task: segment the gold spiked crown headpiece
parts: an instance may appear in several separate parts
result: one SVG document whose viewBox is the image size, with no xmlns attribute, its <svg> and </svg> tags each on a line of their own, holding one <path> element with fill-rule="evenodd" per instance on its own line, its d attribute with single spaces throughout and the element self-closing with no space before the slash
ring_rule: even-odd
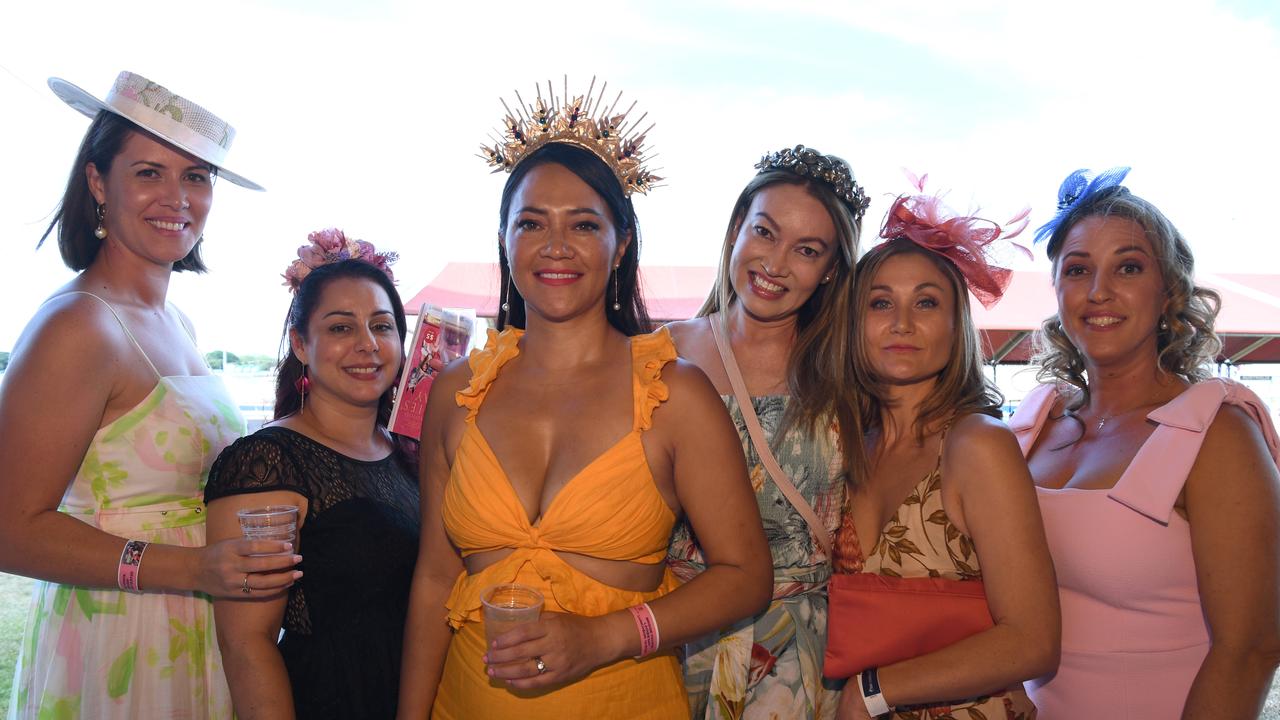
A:
<svg viewBox="0 0 1280 720">
<path fill-rule="evenodd" d="M 645 168 L 644 141 L 653 124 L 637 134 L 636 129 L 646 117 L 647 112 L 629 124 L 626 119 L 635 107 L 634 101 L 626 111 L 614 114 L 622 96 L 621 91 L 606 110 L 606 81 L 597 95 L 594 90 L 594 77 L 586 94 L 570 98 L 566 78 L 563 96 L 557 98 L 549 80 L 545 97 L 537 85 L 535 103 L 526 104 L 516 90 L 516 113 L 502 100 L 507 111 L 500 137 L 491 137 L 495 144 L 481 146 L 481 157 L 497 172 L 509 172 L 533 152 L 550 143 L 564 143 L 585 149 L 598 157 L 614 172 L 626 196 L 636 193 L 645 194 L 662 179 Z"/>
</svg>

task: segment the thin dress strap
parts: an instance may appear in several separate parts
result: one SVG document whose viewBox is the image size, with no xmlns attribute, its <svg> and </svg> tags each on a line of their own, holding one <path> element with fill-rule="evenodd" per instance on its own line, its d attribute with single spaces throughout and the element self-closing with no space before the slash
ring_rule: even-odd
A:
<svg viewBox="0 0 1280 720">
<path fill-rule="evenodd" d="M 115 318 L 130 340 L 134 345 L 158 379 L 163 377 L 142 347 L 112 305 L 102 298 L 90 292 L 74 290 L 63 294 L 65 295 L 76 294 L 86 295 L 95 299 L 106 307 Z"/>
<path fill-rule="evenodd" d="M 945 447 L 946 437 L 950 427 L 954 421 L 954 417 L 946 423 L 942 429 L 934 471 L 935 473 L 941 468 L 943 457 L 943 452 Z"/>
<path fill-rule="evenodd" d="M 176 313 L 176 318 L 191 342 L 199 351 L 198 345 L 193 331 L 182 314 L 176 312 L 176 307 L 166 301 L 166 312 L 172 311 Z M 200 357 L 203 359 L 203 355 Z"/>
</svg>

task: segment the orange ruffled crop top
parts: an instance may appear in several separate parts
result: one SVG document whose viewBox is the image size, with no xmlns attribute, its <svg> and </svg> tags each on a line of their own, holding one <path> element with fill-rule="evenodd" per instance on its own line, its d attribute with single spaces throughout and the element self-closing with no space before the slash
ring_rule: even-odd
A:
<svg viewBox="0 0 1280 720">
<path fill-rule="evenodd" d="M 485 349 L 472 352 L 468 362 L 473 376 L 468 387 L 456 393 L 456 402 L 469 410 L 443 499 L 442 516 L 448 536 L 464 557 L 474 553 L 509 548 L 516 550 L 475 574 L 460 573 L 447 602 L 449 624 L 457 629 L 466 621 L 479 622 L 482 617 L 480 595 L 483 589 L 498 583 L 517 582 L 536 587 L 545 595 L 545 609 L 596 617 L 662 596 L 680 584 L 668 569 L 659 588 L 648 592 L 629 591 L 603 584 L 566 563 L 555 550 L 607 559 L 656 564 L 664 562 L 675 517 L 656 487 L 641 443 L 641 433 L 652 425 L 652 413 L 669 395 L 660 377 L 663 366 L 678 356 L 666 329 L 631 338 L 633 405 L 633 430 L 582 469 L 561 489 L 537 523 L 532 525 L 499 462 L 475 421 L 486 394 L 503 365 L 518 355 L 521 330 L 509 328 L 501 333 L 491 330 Z"/>
</svg>

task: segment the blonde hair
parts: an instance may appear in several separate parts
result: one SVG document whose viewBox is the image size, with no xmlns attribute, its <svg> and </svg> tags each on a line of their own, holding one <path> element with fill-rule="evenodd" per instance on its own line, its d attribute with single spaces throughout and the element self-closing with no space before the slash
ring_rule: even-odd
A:
<svg viewBox="0 0 1280 720">
<path fill-rule="evenodd" d="M 1212 377 L 1209 367 L 1223 346 L 1213 328 L 1222 303 L 1216 291 L 1194 284 L 1194 260 L 1189 245 L 1174 225 L 1151 203 L 1133 194 L 1121 185 L 1087 198 L 1058 224 L 1049 240 L 1047 253 L 1053 264 L 1053 277 L 1056 286 L 1063 243 L 1073 226 L 1088 217 L 1115 217 L 1129 220 L 1141 227 L 1151 246 L 1166 289 L 1167 300 L 1157 335 L 1158 368 L 1192 383 Z M 1038 380 L 1063 383 L 1076 387 L 1080 392 L 1066 407 L 1067 414 L 1084 406 L 1089 398 L 1083 355 L 1064 333 L 1059 315 L 1055 314 L 1043 322 L 1035 337 L 1035 361 L 1039 366 Z"/>
<path fill-rule="evenodd" d="M 927 428 L 954 416 L 981 413 L 1000 418 L 1004 398 L 983 373 L 982 343 L 971 313 L 967 283 L 955 265 L 943 256 L 923 248 L 910 239 L 901 237 L 886 241 L 867 252 L 856 265 L 854 288 L 855 327 L 861 329 L 870 305 L 872 281 L 882 266 L 891 258 L 906 255 L 919 255 L 929 260 L 948 280 L 955 298 L 953 316 L 955 331 L 947 362 L 932 393 L 923 405 L 912 429 L 918 441 L 922 442 Z M 873 373 L 866 336 L 858 331 L 853 358 L 853 394 L 857 400 L 862 432 L 881 428 L 888 399 L 888 386 Z M 850 482 L 855 486 L 864 482 L 871 472 L 869 462 L 850 474 Z M 845 444 L 863 439 L 845 434 Z"/>
<path fill-rule="evenodd" d="M 834 421 L 839 426 L 841 439 L 859 427 L 856 404 L 850 394 L 853 315 L 853 268 L 858 254 L 862 221 L 855 217 L 850 207 L 836 196 L 829 184 L 785 169 L 760 171 L 746 186 L 735 203 L 725 236 L 715 283 L 697 316 L 702 317 L 730 308 L 738 298 L 731 281 L 730 261 L 736 236 L 756 195 L 773 184 L 799 185 L 825 206 L 835 226 L 837 251 L 828 282 L 819 285 L 800 309 L 797 317 L 796 338 L 788 360 L 787 383 L 791 398 L 783 426 L 795 425 L 812 434 L 822 425 Z M 846 470 L 865 464 L 863 444 L 843 442 L 841 450 L 843 465 Z"/>
</svg>

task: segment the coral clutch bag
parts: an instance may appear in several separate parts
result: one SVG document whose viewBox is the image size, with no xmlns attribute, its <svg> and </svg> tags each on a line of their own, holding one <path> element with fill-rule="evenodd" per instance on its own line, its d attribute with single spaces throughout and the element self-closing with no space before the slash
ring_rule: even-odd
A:
<svg viewBox="0 0 1280 720">
<path fill-rule="evenodd" d="M 869 668 L 878 668 L 940 649 L 993 626 L 981 580 L 953 580 L 938 578 L 898 578 L 869 573 L 833 574 L 828 586 L 829 612 L 823 675 L 829 678 L 848 678 Z"/>
</svg>

